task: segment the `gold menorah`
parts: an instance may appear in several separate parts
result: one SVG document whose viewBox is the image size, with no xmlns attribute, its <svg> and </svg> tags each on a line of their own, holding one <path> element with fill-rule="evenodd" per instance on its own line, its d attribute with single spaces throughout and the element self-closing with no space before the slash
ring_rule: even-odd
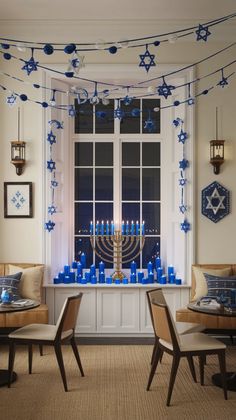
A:
<svg viewBox="0 0 236 420">
<path fill-rule="evenodd" d="M 141 234 L 139 235 L 126 234 L 122 234 L 120 230 L 115 230 L 114 234 L 100 234 L 90 235 L 90 240 L 92 247 L 96 254 L 106 262 L 110 263 L 114 263 L 115 272 L 112 275 L 113 280 L 118 279 L 122 280 L 125 276 L 121 269 L 122 267 L 122 263 L 127 263 L 133 261 L 141 252 L 143 248 L 145 241 L 145 236 Z"/>
</svg>

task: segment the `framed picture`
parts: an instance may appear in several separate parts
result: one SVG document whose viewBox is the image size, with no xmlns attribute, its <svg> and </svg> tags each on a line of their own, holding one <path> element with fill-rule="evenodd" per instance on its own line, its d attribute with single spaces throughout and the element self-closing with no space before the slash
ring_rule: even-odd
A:
<svg viewBox="0 0 236 420">
<path fill-rule="evenodd" d="M 32 205 L 32 182 L 4 182 L 4 218 L 33 218 Z"/>
</svg>

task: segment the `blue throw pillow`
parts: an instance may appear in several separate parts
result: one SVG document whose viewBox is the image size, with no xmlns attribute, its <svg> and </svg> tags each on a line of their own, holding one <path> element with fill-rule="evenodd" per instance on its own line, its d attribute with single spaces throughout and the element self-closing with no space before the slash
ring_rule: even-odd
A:
<svg viewBox="0 0 236 420">
<path fill-rule="evenodd" d="M 228 299 L 228 303 L 231 304 L 232 293 L 231 294 L 232 289 L 236 289 L 236 276 L 222 277 L 212 275 L 204 273 L 204 275 L 206 279 L 208 291 L 207 296 L 212 297 L 218 297 L 223 296 Z"/>
<path fill-rule="evenodd" d="M 19 287 L 22 273 L 20 272 L 12 275 L 8 275 L 1 277 L 0 278 L 0 297 L 3 289 L 10 289 L 12 293 L 13 297 L 12 300 L 15 301 L 21 299 Z"/>
</svg>

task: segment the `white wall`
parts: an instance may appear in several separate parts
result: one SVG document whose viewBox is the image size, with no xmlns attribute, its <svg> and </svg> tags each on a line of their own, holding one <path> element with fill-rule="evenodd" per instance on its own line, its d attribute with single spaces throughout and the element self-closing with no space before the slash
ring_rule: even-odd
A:
<svg viewBox="0 0 236 420">
<path fill-rule="evenodd" d="M 196 217 L 196 262 L 206 263 L 229 262 L 236 262 L 235 255 L 235 248 L 236 226 L 235 219 L 236 197 L 236 185 L 235 181 L 236 171 L 235 143 L 236 78 L 232 77 L 229 88 L 225 89 L 218 88 L 198 100 L 196 106 Z M 0 180 L 0 197 L 1 202 L 0 215 L 0 261 L 31 262 L 41 262 L 43 258 L 42 251 L 42 245 L 44 232 L 43 228 L 42 183 L 43 168 L 42 155 L 42 142 L 45 141 L 42 125 L 43 112 L 40 106 L 29 102 L 20 104 L 22 117 L 21 139 L 27 142 L 26 151 L 27 164 L 21 177 L 16 175 L 14 166 L 10 164 L 10 141 L 16 139 L 17 133 L 17 108 L 10 109 L 5 103 L 6 94 L 0 92 L 1 161 Z M 82 38 L 89 34 L 88 38 L 95 40 L 99 38 L 118 38 L 118 32 L 137 34 L 139 29 L 134 26 L 127 28 L 106 24 L 90 26 L 63 23 L 50 25 L 42 22 L 38 25 L 17 23 L 12 24 L 8 22 L 8 26 L 2 25 L 1 30 L 3 35 L 30 40 L 68 42 L 68 38 L 73 41 L 80 39 L 80 30 Z M 34 217 L 30 219 L 3 219 L 3 181 L 31 181 L 34 185 Z M 152 50 L 156 55 L 156 62 L 177 64 L 195 62 L 228 44 L 220 42 L 213 42 L 203 43 L 178 41 L 175 45 L 166 43 L 160 47 Z M 201 214 L 201 190 L 215 179 L 231 191 L 231 213 L 216 225 Z M 226 161 L 222 167 L 220 175 L 214 176 L 212 167 L 209 163 L 209 141 L 215 138 L 215 111 L 217 105 L 219 109 L 219 139 L 226 139 L 225 148 L 225 155 Z M 141 50 L 137 49 L 126 49 L 113 56 L 105 52 L 86 53 L 85 63 L 138 63 Z M 198 66 L 197 71 L 198 75 L 202 75 L 222 66 L 235 58 L 235 47 L 216 58 Z M 19 63 L 12 60 L 8 62 L 0 58 L 0 69 L 34 83 L 41 82 L 41 71 L 35 72 L 28 78 L 20 69 Z M 40 100 L 41 91 L 0 76 L 0 83 L 7 86 L 21 93 L 27 93 L 32 99 Z M 141 30 L 143 34 L 156 33 L 156 28 L 152 22 L 152 26 L 143 24 Z M 65 62 L 66 56 L 62 53 L 59 59 L 57 55 L 50 57 L 50 62 Z M 201 89 L 208 87 L 212 84 L 211 79 L 205 79 L 201 84 Z M 40 61 L 49 62 L 48 57 L 39 54 Z M 220 77 L 219 73 L 215 78 L 215 83 Z M 24 58 L 29 59 L 29 51 Z M 151 69 L 147 77 L 151 78 Z M 230 73 L 234 70 L 231 66 Z"/>
</svg>

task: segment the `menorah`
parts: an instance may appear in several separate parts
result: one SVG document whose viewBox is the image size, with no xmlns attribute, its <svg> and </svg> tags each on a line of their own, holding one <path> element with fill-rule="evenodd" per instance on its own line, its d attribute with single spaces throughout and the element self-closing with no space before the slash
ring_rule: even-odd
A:
<svg viewBox="0 0 236 420">
<path fill-rule="evenodd" d="M 132 221 L 129 229 L 128 221 L 125 230 L 122 222 L 122 229 L 114 229 L 113 221 L 110 228 L 108 221 L 106 225 L 106 229 L 105 231 L 103 221 L 101 225 L 97 221 L 95 233 L 94 235 L 93 232 L 92 224 L 90 224 L 90 240 L 92 247 L 96 254 L 106 262 L 110 263 L 114 263 L 114 267 L 115 271 L 112 275 L 113 280 L 118 279 L 122 280 L 125 276 L 121 269 L 123 263 L 128 263 L 134 260 L 141 252 L 145 243 L 144 228 L 144 222 L 140 228 L 137 221 L 135 233 L 133 228 L 134 226 Z"/>
</svg>

